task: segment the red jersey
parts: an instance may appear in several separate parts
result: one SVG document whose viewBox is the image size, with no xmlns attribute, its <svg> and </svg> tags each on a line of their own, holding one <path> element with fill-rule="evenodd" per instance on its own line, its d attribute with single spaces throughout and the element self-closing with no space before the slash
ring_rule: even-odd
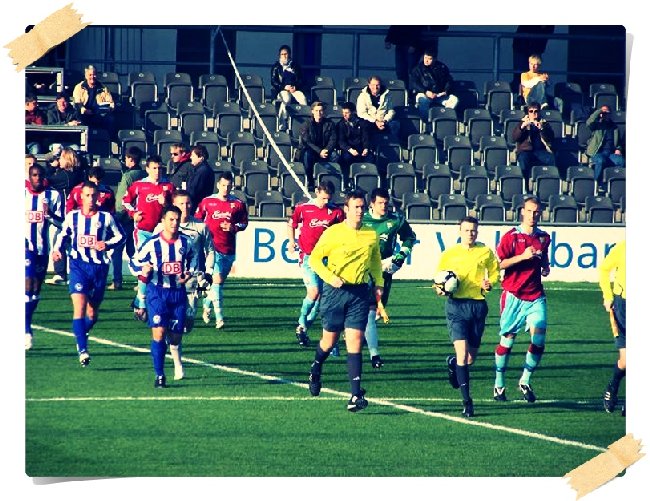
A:
<svg viewBox="0 0 650 501">
<path fill-rule="evenodd" d="M 133 183 L 127 190 L 122 200 L 124 208 L 131 218 L 135 212 L 141 211 L 143 217 L 140 222 L 136 224 L 136 228 L 146 231 L 152 232 L 161 219 L 163 206 L 168 203 L 171 204 L 172 198 L 175 188 L 172 183 L 165 181 L 161 181 L 154 183 L 147 177 Z"/>
<path fill-rule="evenodd" d="M 292 227 L 296 230 L 300 225 L 300 232 L 298 240 L 298 244 L 302 253 L 309 255 L 312 251 L 325 229 L 336 223 L 344 221 L 344 215 L 343 210 L 328 203 L 320 209 L 313 200 L 297 205 L 289 221 Z"/>
<path fill-rule="evenodd" d="M 113 191 L 110 187 L 103 185 L 98 185 L 98 191 L 97 206 L 99 210 L 103 210 L 112 214 L 115 212 L 115 195 Z M 83 183 L 80 183 L 71 190 L 66 201 L 65 212 L 67 213 L 76 209 L 81 209 L 82 204 L 81 199 L 81 195 Z"/>
<path fill-rule="evenodd" d="M 236 233 L 245 230 L 248 224 L 248 213 L 246 205 L 240 200 L 232 195 L 228 196 L 226 200 L 219 199 L 215 193 L 203 199 L 199 204 L 195 213 L 195 217 L 204 221 L 212 236 L 215 250 L 223 254 L 235 254 L 236 240 Z M 226 232 L 220 226 L 223 221 L 227 221 L 231 223 L 230 231 Z"/>
<path fill-rule="evenodd" d="M 500 261 L 522 254 L 527 247 L 531 246 L 535 249 L 543 251 L 540 258 L 534 258 L 520 262 L 506 269 L 502 283 L 502 288 L 522 300 L 532 301 L 544 295 L 544 291 L 541 279 L 541 268 L 549 266 L 548 250 L 550 243 L 550 234 L 536 227 L 531 235 L 524 233 L 519 226 L 505 233 L 497 246 L 496 253 Z"/>
</svg>

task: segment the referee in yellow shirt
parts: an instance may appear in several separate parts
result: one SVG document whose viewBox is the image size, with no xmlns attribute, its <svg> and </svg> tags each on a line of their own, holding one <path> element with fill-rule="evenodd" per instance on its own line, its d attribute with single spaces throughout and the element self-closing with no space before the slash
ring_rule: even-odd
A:
<svg viewBox="0 0 650 501">
<path fill-rule="evenodd" d="M 493 251 L 482 243 L 476 241 L 478 233 L 478 220 L 473 217 L 466 217 L 460 220 L 460 243 L 442 252 L 437 271 L 450 270 L 456 274 L 459 282 L 457 290 L 449 297 L 445 306 L 449 335 L 454 347 L 455 355 L 447 358 L 450 384 L 455 388 L 460 388 L 463 401 L 462 416 L 469 417 L 474 416 L 473 402 L 470 396 L 470 382 L 469 367 L 475 360 L 484 330 L 488 309 L 484 294 L 492 289 L 492 284 L 499 280 L 499 268 L 497 259 Z M 437 295 L 443 295 L 443 291 L 436 286 Z"/>
<path fill-rule="evenodd" d="M 310 264 L 313 270 L 324 282 L 321 304 L 321 314 L 323 329 L 322 337 L 316 349 L 315 358 L 310 370 L 309 387 L 312 396 L 320 395 L 322 366 L 338 339 L 341 332 L 345 329 L 348 372 L 351 388 L 351 396 L 346 409 L 353 412 L 366 408 L 368 403 L 364 396 L 365 390 L 361 388 L 362 342 L 368 318 L 370 302 L 383 292 L 383 280 L 378 235 L 372 228 L 361 228 L 365 205 L 365 195 L 363 191 L 355 190 L 346 195 L 344 207 L 345 220 L 326 229 L 318 241 L 310 256 Z M 375 285 L 373 291 L 370 291 L 369 281 L 370 277 Z"/>
<path fill-rule="evenodd" d="M 618 398 L 619 385 L 626 373 L 626 247 L 626 243 L 624 239 L 614 246 L 606 256 L 599 268 L 599 284 L 603 294 L 603 303 L 605 310 L 609 313 L 616 346 L 619 352 L 619 357 L 615 365 L 612 377 L 605 390 L 603 398 L 603 405 L 608 414 L 615 410 Z M 622 415 L 625 416 L 625 410 L 623 406 Z M 612 285 L 612 272 L 615 272 Z"/>
</svg>

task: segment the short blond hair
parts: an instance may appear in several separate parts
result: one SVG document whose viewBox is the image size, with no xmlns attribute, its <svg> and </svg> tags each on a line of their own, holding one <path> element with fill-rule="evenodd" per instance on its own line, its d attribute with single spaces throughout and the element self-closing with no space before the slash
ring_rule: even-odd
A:
<svg viewBox="0 0 650 501">
<path fill-rule="evenodd" d="M 536 62 L 540 64 L 542 63 L 542 59 L 540 55 L 536 54 L 531 54 L 528 59 L 529 62 Z"/>
</svg>

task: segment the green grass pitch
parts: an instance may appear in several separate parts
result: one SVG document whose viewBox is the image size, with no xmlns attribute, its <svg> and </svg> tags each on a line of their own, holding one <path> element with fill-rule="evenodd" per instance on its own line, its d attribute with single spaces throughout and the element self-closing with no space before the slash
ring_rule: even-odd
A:
<svg viewBox="0 0 650 501">
<path fill-rule="evenodd" d="M 444 300 L 435 296 L 429 282 L 395 281 L 388 308 L 391 323 L 379 326 L 380 348 L 386 364 L 382 370 L 373 370 L 364 351 L 363 384 L 371 405 L 356 415 L 345 410 L 349 389 L 344 349 L 340 357 L 327 359 L 323 374 L 323 391 L 318 399 L 310 396 L 305 384 L 314 349 L 298 347 L 293 332 L 304 290 L 300 281 L 230 280 L 225 289 L 226 327 L 221 332 L 203 324 L 197 313 L 197 327 L 184 339 L 185 380 L 173 382 L 173 363 L 167 358 L 168 390 L 155 390 L 149 349 L 150 331 L 144 323 L 133 321 L 129 306 L 133 290 L 108 291 L 88 347 L 93 359 L 89 368 L 80 368 L 71 331 L 71 307 L 66 287 L 45 286 L 34 320 L 34 348 L 26 354 L 26 474 L 33 477 L 331 477 L 512 477 L 525 476 L 560 477 L 596 455 L 625 434 L 625 418 L 603 412 L 601 398 L 617 355 L 597 285 L 547 283 L 549 318 L 547 345 L 542 363 L 531 382 L 540 400 L 533 405 L 522 401 L 516 385 L 530 337 L 521 333 L 514 347 L 507 376 L 508 403 L 493 402 L 493 350 L 497 342 L 499 289 L 489 294 L 490 313 L 478 360 L 471 370 L 471 388 L 476 414 L 470 421 L 460 418 L 460 395 L 447 384 L 445 358 L 451 351 L 444 316 Z M 313 341 L 319 338 L 316 326 L 310 332 Z"/>
</svg>

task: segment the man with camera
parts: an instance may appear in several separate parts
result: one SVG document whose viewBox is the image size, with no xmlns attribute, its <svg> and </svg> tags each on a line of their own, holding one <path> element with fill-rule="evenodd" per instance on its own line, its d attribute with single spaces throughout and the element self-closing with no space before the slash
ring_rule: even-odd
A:
<svg viewBox="0 0 650 501">
<path fill-rule="evenodd" d="M 512 138 L 516 145 L 517 164 L 521 169 L 525 176 L 529 175 L 532 166 L 537 165 L 555 165 L 555 158 L 551 150 L 551 145 L 554 138 L 554 134 L 550 125 L 545 121 L 539 119 L 540 109 L 540 104 L 536 102 L 531 102 L 527 108 L 527 113 L 523 118 L 520 126 L 513 129 L 512 134 Z"/>
<path fill-rule="evenodd" d="M 593 166 L 595 179 L 600 182 L 603 168 L 610 166 L 624 167 L 625 163 L 620 144 L 619 132 L 617 126 L 612 120 L 609 106 L 605 105 L 595 110 L 586 121 L 586 125 L 592 132 L 591 136 L 587 144 L 586 153 L 590 158 L 590 162 Z"/>
</svg>

